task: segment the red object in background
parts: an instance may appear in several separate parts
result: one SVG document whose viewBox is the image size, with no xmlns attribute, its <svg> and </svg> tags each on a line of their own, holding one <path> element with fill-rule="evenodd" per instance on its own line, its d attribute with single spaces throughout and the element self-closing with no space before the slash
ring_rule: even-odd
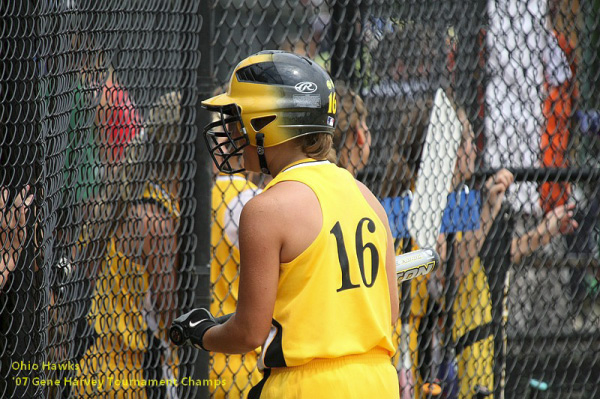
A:
<svg viewBox="0 0 600 399">
<path fill-rule="evenodd" d="M 567 167 L 568 163 L 566 159 L 567 148 L 569 140 L 569 125 L 573 110 L 574 103 L 579 94 L 575 82 L 576 65 L 573 51 L 574 47 L 563 34 L 554 32 L 560 47 L 564 52 L 570 65 L 572 78 L 567 80 L 559 86 L 552 86 L 546 81 L 546 86 L 548 94 L 543 106 L 543 114 L 547 123 L 541 137 L 541 159 L 543 167 Z M 571 186 L 567 183 L 550 182 L 541 184 L 540 191 L 541 208 L 546 213 L 558 206 L 563 205 L 568 201 Z"/>
<path fill-rule="evenodd" d="M 103 88 L 102 98 L 99 113 L 100 113 L 99 120 L 101 136 L 99 141 L 106 146 L 108 162 L 117 162 L 122 159 L 125 147 L 141 129 L 142 123 L 141 117 L 133 102 L 131 100 L 128 91 L 124 88 L 111 80 L 108 80 Z"/>
</svg>

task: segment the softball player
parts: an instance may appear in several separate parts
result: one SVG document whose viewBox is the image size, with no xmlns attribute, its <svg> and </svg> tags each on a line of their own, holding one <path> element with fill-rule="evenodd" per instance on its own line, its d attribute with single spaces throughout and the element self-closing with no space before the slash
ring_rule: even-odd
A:
<svg viewBox="0 0 600 399">
<path fill-rule="evenodd" d="M 398 313 L 398 294 L 395 273 L 393 243 L 385 211 L 373 194 L 349 173 L 326 160 L 331 147 L 337 103 L 334 84 L 322 68 L 309 59 L 281 51 L 265 51 L 245 59 L 234 69 L 227 93 L 202 102 L 208 110 L 219 113 L 219 120 L 207 126 L 204 133 L 212 156 L 221 171 L 236 172 L 231 158 L 243 156 L 245 169 L 269 174 L 274 177 L 263 192 L 248 202 L 242 212 L 239 231 L 240 257 L 240 286 L 236 312 L 225 321 L 214 319 L 207 309 L 196 309 L 175 321 L 171 336 L 176 342 L 188 341 L 205 350 L 228 353 L 244 353 L 263 345 L 259 365 L 264 368 L 264 379 L 249 393 L 249 398 L 397 398 L 399 394 L 396 371 L 391 363 L 394 347 L 391 335 Z"/>
</svg>

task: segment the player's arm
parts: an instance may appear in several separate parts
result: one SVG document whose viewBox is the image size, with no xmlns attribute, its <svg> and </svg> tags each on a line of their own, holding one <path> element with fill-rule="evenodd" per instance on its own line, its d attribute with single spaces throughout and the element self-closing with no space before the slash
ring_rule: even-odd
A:
<svg viewBox="0 0 600 399">
<path fill-rule="evenodd" d="M 363 195 L 367 201 L 373 208 L 386 228 L 387 238 L 386 265 L 386 272 L 390 296 L 391 308 L 392 316 L 391 321 L 392 325 L 395 325 L 398 319 L 399 311 L 399 299 L 398 284 L 396 275 L 394 243 L 386 212 L 382 205 L 366 186 L 360 182 L 356 181 Z"/>
<path fill-rule="evenodd" d="M 226 322 L 209 329 L 203 337 L 202 344 L 206 350 L 227 353 L 244 353 L 253 350 L 263 344 L 268 335 L 271 325 L 278 284 L 280 259 L 280 253 L 282 245 L 282 238 L 279 223 L 281 219 L 278 214 L 277 205 L 268 195 L 260 195 L 248 202 L 242 211 L 239 229 L 240 259 L 240 280 L 238 302 L 235 314 L 230 317 Z"/>
<path fill-rule="evenodd" d="M 399 295 L 395 264 L 395 253 L 393 244 L 394 242 L 385 210 L 380 216 L 387 230 L 387 241 L 386 264 L 386 273 L 388 281 L 388 286 L 390 295 L 391 311 L 392 316 L 391 321 L 392 325 L 395 326 L 398 320 L 399 314 Z"/>
</svg>

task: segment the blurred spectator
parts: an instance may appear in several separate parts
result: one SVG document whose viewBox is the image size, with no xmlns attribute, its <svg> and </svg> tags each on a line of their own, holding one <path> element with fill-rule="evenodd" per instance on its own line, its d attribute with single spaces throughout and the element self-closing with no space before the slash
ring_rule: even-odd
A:
<svg viewBox="0 0 600 399">
<path fill-rule="evenodd" d="M 128 91 L 119 81 L 117 72 L 109 65 L 106 80 L 102 88 L 102 92 L 96 114 L 95 125 L 97 129 L 96 136 L 96 140 L 100 151 L 99 156 L 103 167 L 109 167 L 122 159 L 126 145 L 139 133 L 142 128 L 142 118 L 134 103 L 131 99 Z"/>
<path fill-rule="evenodd" d="M 383 74 L 370 90 L 372 95 L 410 99 L 416 99 L 436 90 L 440 87 L 446 89 L 449 83 L 447 70 L 445 66 L 446 41 L 440 37 L 438 32 L 429 25 L 417 22 L 412 22 L 402 26 L 386 25 L 375 31 L 381 30 L 382 39 L 377 40 L 377 52 L 381 54 L 381 61 L 374 57 L 373 68 L 382 70 Z M 390 60 L 386 58 L 388 53 L 395 56 Z"/>
<path fill-rule="evenodd" d="M 210 309 L 211 313 L 216 317 L 234 313 L 236 309 L 239 289 L 239 266 L 240 260 L 238 238 L 238 230 L 241 212 L 245 204 L 261 191 L 251 180 L 254 174 L 246 172 L 230 175 L 219 172 L 213 162 L 213 171 L 215 175 L 215 181 L 212 190 L 211 262 L 211 275 L 212 299 Z M 262 375 L 258 370 L 257 363 L 260 351 L 256 350 L 242 355 L 233 355 L 221 353 L 211 353 L 210 379 L 221 380 L 224 384 L 210 387 L 212 398 L 245 397 L 251 388 L 260 382 Z M 236 169 L 242 167 L 240 158 L 234 157 L 229 159 L 230 165 Z M 217 95 L 226 91 L 225 87 L 218 87 L 212 95 Z M 224 129 L 221 125 L 214 129 Z"/>
<path fill-rule="evenodd" d="M 600 111 L 594 110 L 587 111 L 577 110 L 575 115 L 580 125 L 580 129 L 581 133 L 592 135 L 600 135 Z"/>
<path fill-rule="evenodd" d="M 43 239 L 49 235 L 40 222 L 40 177 L 42 170 L 39 161 L 38 144 L 29 126 L 19 126 L 13 123 L 8 123 L 0 128 L 4 141 L 0 149 L 0 242 L 0 349 L 0 397 L 33 397 L 37 387 L 26 384 L 19 384 L 19 378 L 25 377 L 32 378 L 43 377 L 43 371 L 11 367 L 15 361 L 22 361 L 26 364 L 41 362 L 44 354 L 40 351 L 30 349 L 43 347 L 47 336 L 41 315 L 47 305 L 47 297 L 44 288 L 44 269 Z M 23 110 L 28 107 L 27 102 L 22 102 Z M 20 108 L 11 108 L 14 112 Z"/>
<path fill-rule="evenodd" d="M 576 44 L 571 42 L 564 33 L 553 30 L 553 34 L 556 38 L 559 47 L 547 48 L 545 58 L 545 90 L 546 96 L 543 107 L 543 112 L 546 123 L 541 138 L 541 156 L 543 167 L 568 167 L 567 150 L 570 138 L 571 119 L 577 104 L 579 93 L 576 77 L 577 62 L 574 51 Z M 567 204 L 571 186 L 567 183 L 548 182 L 542 184 L 540 189 L 542 210 L 545 214 L 557 206 Z M 553 26 L 558 9 L 555 1 L 550 1 L 550 9 L 549 24 Z M 560 66 L 565 56 L 570 65 L 569 71 Z M 560 52 L 554 54 L 550 54 L 551 50 Z"/>
<path fill-rule="evenodd" d="M 478 338 L 461 347 L 457 356 L 460 398 L 468 398 L 472 393 L 472 388 L 477 385 L 493 390 L 493 337 L 477 331 L 491 321 L 492 309 L 488 278 L 479 258 L 479 252 L 495 218 L 499 211 L 506 191 L 513 181 L 512 174 L 503 168 L 497 174 L 486 181 L 482 196 L 480 210 L 471 202 L 461 202 L 459 214 L 477 212 L 478 223 L 474 230 L 460 231 L 456 233 L 454 275 L 458 288 L 453 307 L 453 336 L 455 341 L 464 341 L 466 336 L 475 334 Z M 417 379 L 414 391 L 415 398 L 424 397 L 423 384 L 436 376 L 430 373 L 438 373 L 431 357 L 431 330 L 436 329 L 439 321 L 433 309 L 443 307 L 440 295 L 444 291 L 444 277 L 440 269 L 438 273 L 413 280 L 411 289 L 410 330 L 410 350 L 413 357 L 414 371 Z M 408 150 L 404 152 L 401 143 L 394 149 L 393 166 L 388 166 L 386 183 L 381 191 L 404 195 L 418 177 L 418 168 L 421 152 L 417 147 L 422 146 L 427 129 L 428 115 L 431 109 L 431 101 L 422 100 L 413 103 L 417 110 L 406 105 L 407 112 L 402 126 L 409 127 L 410 132 L 406 132 L 407 141 L 405 145 Z M 544 221 L 534 229 L 521 236 L 512 238 L 511 255 L 513 262 L 517 262 L 557 235 L 572 232 L 578 225 L 573 219 L 572 207 L 560 206 L 547 215 Z M 459 107 L 457 114 L 462 124 L 462 140 L 457 152 L 457 159 L 452 182 L 453 191 L 470 198 L 470 190 L 463 182 L 469 180 L 475 169 L 476 147 L 473 143 L 474 134 L 463 108 Z M 438 238 L 438 250 L 442 259 L 447 260 L 447 244 L 445 233 Z M 396 237 L 398 249 L 405 247 L 403 233 Z M 404 220 L 396 215 L 390 214 L 389 221 Z M 392 227 L 393 232 L 405 231 L 405 227 Z M 404 165 L 410 161 L 412 165 Z"/>
<path fill-rule="evenodd" d="M 211 313 L 217 317 L 232 313 L 236 310 L 239 286 L 239 255 L 238 232 L 239 220 L 243 206 L 261 191 L 241 173 L 233 175 L 218 174 L 212 189 L 212 205 L 213 219 L 211 235 L 211 282 L 213 297 L 210 309 Z M 211 388 L 212 397 L 216 398 L 237 397 L 245 397 L 251 388 L 261 380 L 262 375 L 256 367 L 259 354 L 256 350 L 242 355 L 229 355 L 221 353 L 211 353 L 212 361 L 212 366 L 210 370 L 210 378 L 223 380 L 223 384 Z"/>
<path fill-rule="evenodd" d="M 279 45 L 280 49 L 302 55 L 314 60 L 326 70 L 330 69 L 331 56 L 329 53 L 331 45 L 328 40 L 328 36 L 329 26 L 331 22 L 331 17 L 328 12 L 322 11 L 313 17 L 310 25 L 310 29 L 301 32 L 297 37 L 289 36 Z"/>
<path fill-rule="evenodd" d="M 121 167 L 127 144 L 142 131 L 141 116 L 119 81 L 118 73 L 108 64 L 107 52 L 85 47 L 85 34 L 74 35 L 73 44 L 77 50 L 83 50 L 81 73 L 76 78 L 67 134 L 68 138 L 63 172 L 64 182 L 61 194 L 62 202 L 57 212 L 60 222 L 56 229 L 53 243 L 54 263 L 51 269 L 51 300 L 49 337 L 54 344 L 50 359 L 57 363 L 77 363 L 90 344 L 78 345 L 72 351 L 70 347 L 73 334 L 89 339 L 94 333 L 94 325 L 85 317 L 91 310 L 94 300 L 93 295 L 99 274 L 105 263 L 119 223 L 118 213 L 124 206 L 122 195 Z M 50 371 L 50 378 L 75 377 L 73 372 L 67 369 Z M 74 302 L 78 304 L 77 316 L 73 319 L 70 310 Z M 59 390 L 70 391 L 71 386 L 60 386 Z"/>
<path fill-rule="evenodd" d="M 499 281 L 487 274 L 479 256 L 484 242 L 499 211 L 506 192 L 513 180 L 512 174 L 503 168 L 487 181 L 481 195 L 482 206 L 479 218 L 479 228 L 457 234 L 455 274 L 457 278 L 458 288 L 453 307 L 453 340 L 462 344 L 456 346 L 456 356 L 458 367 L 459 389 L 459 398 L 470 398 L 476 386 L 482 387 L 493 393 L 495 385 L 493 373 L 494 357 L 494 341 L 493 330 L 488 328 L 492 320 L 492 306 L 501 307 L 500 303 L 492 304 L 489 281 Z M 559 234 L 569 234 L 578 226 L 573 217 L 572 206 L 565 205 L 556 208 L 548 214 L 540 224 L 522 236 L 512 238 L 510 251 L 512 263 L 517 263 Z M 476 149 L 473 143 L 474 135 L 463 108 L 459 108 L 458 114 L 463 126 L 463 141 L 458 151 L 457 168 L 454 176 L 453 187 L 457 188 L 457 184 L 470 179 L 475 167 Z M 445 259 L 446 243 L 445 237 L 441 242 L 440 256 Z"/>
<path fill-rule="evenodd" d="M 101 269 L 95 279 L 95 288 L 88 318 L 94 330 L 94 338 L 80 362 L 77 378 L 97 378 L 142 381 L 149 379 L 172 380 L 176 378 L 178 360 L 169 343 L 167 331 L 177 308 L 178 268 L 178 251 L 179 205 L 182 148 L 181 141 L 181 95 L 176 91 L 162 96 L 150 111 L 146 131 L 135 136 L 124 151 L 124 161 L 120 172 L 122 179 L 116 226 L 109 243 Z M 100 394 L 119 397 L 149 397 L 176 398 L 176 385 L 156 386 L 103 384 L 95 387 L 83 384 L 72 387 L 72 393 L 80 396 Z"/>
<path fill-rule="evenodd" d="M 536 0 L 528 2 L 515 2 L 507 0 L 493 1 L 488 2 L 489 29 L 486 34 L 488 59 L 487 68 L 489 78 L 486 89 L 485 142 L 483 158 L 487 166 L 494 168 L 508 167 L 531 168 L 540 167 L 540 154 L 541 134 L 544 121 L 542 110 L 544 71 L 549 76 L 557 78 L 563 76 L 571 80 L 571 71 L 564 54 L 559 47 L 555 37 L 546 28 L 547 0 Z M 509 191 L 509 200 L 516 210 L 532 216 L 539 216 L 541 212 L 537 187 L 532 183 L 516 183 Z M 566 79 L 558 80 L 562 83 Z"/>
<path fill-rule="evenodd" d="M 366 123 L 368 111 L 361 97 L 347 86 L 343 81 L 336 81 L 335 85 L 337 100 L 337 118 L 333 141 L 333 146 L 327 160 L 336 164 L 340 167 L 347 169 L 355 177 L 368 165 L 372 140 L 371 133 Z M 402 372 L 400 355 L 398 350 L 392 361 L 397 366 L 401 399 L 411 396 L 411 392 L 414 388 L 413 369 Z M 398 322 L 394 342 L 398 342 L 400 338 L 400 324 Z"/>
</svg>

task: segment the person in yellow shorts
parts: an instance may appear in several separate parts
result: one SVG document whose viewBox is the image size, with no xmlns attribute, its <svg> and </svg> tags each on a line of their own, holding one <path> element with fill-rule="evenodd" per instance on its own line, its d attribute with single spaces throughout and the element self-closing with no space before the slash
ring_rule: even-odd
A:
<svg viewBox="0 0 600 399">
<path fill-rule="evenodd" d="M 214 316 L 219 317 L 235 312 L 239 286 L 239 258 L 238 235 L 239 218 L 243 207 L 247 202 L 261 191 L 244 173 L 230 175 L 216 171 L 217 175 L 212 191 L 213 221 L 211 236 L 212 245 L 211 284 L 213 291 L 213 299 L 210 310 Z M 367 112 L 363 100 L 341 81 L 335 83 L 338 107 L 337 114 L 338 118 L 333 139 L 333 148 L 329 158 L 339 166 L 347 169 L 354 175 L 365 166 L 368 160 L 371 137 L 366 122 Z M 219 353 L 210 354 L 212 359 L 210 378 L 223 380 L 223 384 L 211 387 L 212 398 L 245 397 L 250 388 L 258 383 L 262 376 L 257 367 L 257 358 L 260 352 L 254 351 L 241 355 L 230 355 Z"/>
<path fill-rule="evenodd" d="M 375 196 L 346 170 L 326 160 L 332 145 L 337 103 L 334 85 L 327 73 L 312 60 L 287 52 L 264 51 L 243 60 L 233 71 L 227 93 L 201 102 L 207 109 L 221 116 L 204 130 L 212 157 L 221 171 L 236 172 L 229 160 L 243 155 L 244 169 L 270 174 L 274 178 L 262 192 L 244 205 L 239 226 L 240 263 L 239 296 L 235 313 L 225 321 L 216 319 L 205 309 L 196 309 L 176 319 L 171 329 L 171 339 L 179 344 L 188 342 L 204 350 L 227 353 L 246 353 L 262 345 L 259 367 L 264 370 L 263 380 L 250 391 L 248 398 L 361 398 L 370 397 L 397 399 L 399 394 L 396 372 L 390 360 L 395 350 L 392 340 L 392 330 L 397 320 L 398 300 L 393 243 L 385 211 Z M 223 145 L 219 138 L 227 138 L 227 144 Z"/>
</svg>

